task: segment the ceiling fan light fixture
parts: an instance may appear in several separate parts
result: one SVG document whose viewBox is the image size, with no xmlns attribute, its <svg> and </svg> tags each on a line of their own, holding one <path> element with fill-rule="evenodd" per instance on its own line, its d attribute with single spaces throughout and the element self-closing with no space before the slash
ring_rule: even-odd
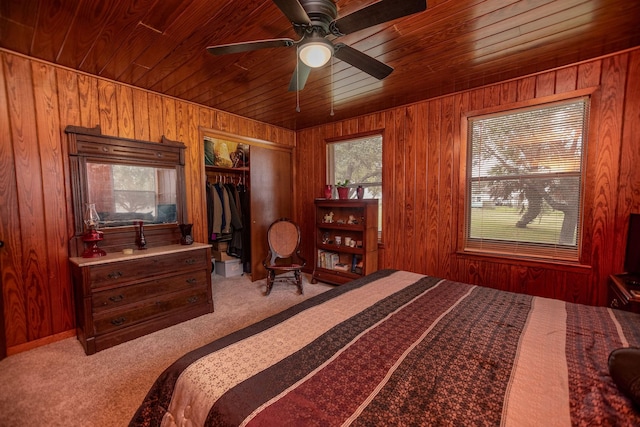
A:
<svg viewBox="0 0 640 427">
<path fill-rule="evenodd" d="M 332 56 L 334 51 L 333 46 L 330 42 L 324 39 L 316 39 L 318 40 L 313 40 L 306 43 L 299 49 L 299 57 L 302 62 L 308 66 L 314 68 L 320 67 L 326 64 Z"/>
</svg>

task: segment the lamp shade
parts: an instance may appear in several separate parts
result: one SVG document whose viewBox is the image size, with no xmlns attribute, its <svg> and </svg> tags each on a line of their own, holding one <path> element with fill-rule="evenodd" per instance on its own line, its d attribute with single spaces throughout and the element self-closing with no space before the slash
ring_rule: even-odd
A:
<svg viewBox="0 0 640 427">
<path fill-rule="evenodd" d="M 88 230 L 89 229 L 94 229 L 98 227 L 100 219 L 95 206 L 95 203 L 86 203 L 85 209 L 85 213 L 84 222 Z"/>
<path fill-rule="evenodd" d="M 333 53 L 333 47 L 330 42 L 323 39 L 319 39 L 316 41 L 311 41 L 304 44 L 299 51 L 299 57 L 301 61 L 309 67 L 316 68 L 323 66 L 329 61 Z"/>
</svg>

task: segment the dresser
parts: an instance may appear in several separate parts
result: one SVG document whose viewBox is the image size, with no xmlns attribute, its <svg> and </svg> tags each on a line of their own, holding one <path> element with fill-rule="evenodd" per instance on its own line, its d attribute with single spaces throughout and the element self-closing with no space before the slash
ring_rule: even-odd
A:
<svg viewBox="0 0 640 427">
<path fill-rule="evenodd" d="M 640 313 L 640 281 L 637 275 L 623 274 L 609 276 L 608 291 L 608 303 L 609 307 L 616 308 L 637 313 Z"/>
<path fill-rule="evenodd" d="M 211 279 L 211 250 L 208 244 L 195 243 L 191 245 L 171 245 L 155 247 L 143 250 L 135 250 L 133 254 L 111 253 L 99 258 L 71 257 L 70 262 L 73 277 L 76 309 L 77 336 L 87 355 L 213 311 Z"/>
</svg>

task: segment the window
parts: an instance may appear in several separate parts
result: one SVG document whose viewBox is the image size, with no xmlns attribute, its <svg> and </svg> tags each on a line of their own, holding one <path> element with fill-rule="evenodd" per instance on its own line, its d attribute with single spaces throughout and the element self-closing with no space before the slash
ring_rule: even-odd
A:
<svg viewBox="0 0 640 427">
<path fill-rule="evenodd" d="M 545 105 L 468 118 L 467 182 L 464 250 L 566 260 L 579 260 L 579 255 L 582 214 L 582 192 L 589 98 L 585 97 Z"/>
<path fill-rule="evenodd" d="M 335 142 L 327 144 L 327 174 L 328 184 L 334 184 L 348 180 L 349 198 L 356 198 L 356 188 L 361 185 L 364 189 L 364 199 L 378 199 L 379 211 L 378 215 L 379 221 L 378 230 L 381 231 L 382 215 L 382 136 L 378 134 L 360 138 Z"/>
</svg>

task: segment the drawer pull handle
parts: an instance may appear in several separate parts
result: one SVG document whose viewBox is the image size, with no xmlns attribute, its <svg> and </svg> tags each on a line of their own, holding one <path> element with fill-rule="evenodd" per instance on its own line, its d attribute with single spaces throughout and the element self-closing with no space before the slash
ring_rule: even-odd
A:
<svg viewBox="0 0 640 427">
<path fill-rule="evenodd" d="M 125 323 L 126 322 L 126 318 L 124 317 L 120 317 L 118 318 L 114 319 L 110 322 L 114 325 L 117 326 L 119 326 Z"/>
<path fill-rule="evenodd" d="M 124 298 L 124 296 L 122 295 L 117 295 L 109 298 L 109 300 L 115 303 L 116 302 L 122 301 Z"/>
<path fill-rule="evenodd" d="M 195 259 L 192 258 L 185 260 L 185 263 L 189 265 L 192 265 L 196 263 L 198 261 Z"/>
<path fill-rule="evenodd" d="M 195 278 L 190 278 L 186 280 L 187 283 L 192 285 L 197 283 L 197 279 Z"/>
<path fill-rule="evenodd" d="M 193 296 L 187 299 L 188 304 L 189 303 L 192 304 L 198 301 L 199 299 L 199 297 L 197 296 Z"/>
<path fill-rule="evenodd" d="M 115 279 L 113 280 L 120 278 L 123 274 L 122 272 L 116 271 L 115 272 L 109 273 L 108 276 L 111 279 Z"/>
</svg>

